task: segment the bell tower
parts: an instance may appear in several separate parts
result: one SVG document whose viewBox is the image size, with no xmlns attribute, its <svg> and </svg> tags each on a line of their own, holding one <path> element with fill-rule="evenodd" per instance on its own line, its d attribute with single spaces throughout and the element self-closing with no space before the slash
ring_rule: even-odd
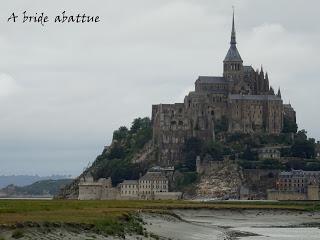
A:
<svg viewBox="0 0 320 240">
<path fill-rule="evenodd" d="M 236 39 L 235 25 L 234 16 L 234 12 L 233 10 L 232 27 L 231 36 L 230 47 L 225 58 L 223 62 L 223 74 L 224 78 L 230 81 L 236 82 L 240 81 L 243 77 L 243 62 L 241 57 L 237 49 L 236 44 L 237 44 Z"/>
</svg>

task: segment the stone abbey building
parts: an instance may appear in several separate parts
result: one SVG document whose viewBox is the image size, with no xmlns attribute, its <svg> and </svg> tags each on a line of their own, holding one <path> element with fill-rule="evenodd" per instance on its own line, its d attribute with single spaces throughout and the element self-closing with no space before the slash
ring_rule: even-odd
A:
<svg viewBox="0 0 320 240">
<path fill-rule="evenodd" d="M 190 92 L 185 98 L 183 103 L 165 104 L 152 105 L 153 141 L 154 145 L 159 148 L 159 164 L 169 166 L 181 160 L 181 150 L 185 140 L 193 136 L 205 140 L 215 139 L 215 127 L 223 121 L 227 127 L 226 131 L 230 133 L 240 132 L 241 133 L 250 133 L 263 132 L 271 134 L 278 134 L 282 131 L 284 115 L 286 114 L 290 119 L 295 121 L 295 112 L 291 106 L 283 104 L 280 89 L 276 93 L 269 83 L 268 74 L 263 71 L 262 66 L 260 71 L 254 69 L 250 66 L 245 66 L 236 46 L 236 34 L 233 14 L 230 47 L 223 62 L 223 76 L 199 76 L 195 83 L 195 91 Z"/>
</svg>

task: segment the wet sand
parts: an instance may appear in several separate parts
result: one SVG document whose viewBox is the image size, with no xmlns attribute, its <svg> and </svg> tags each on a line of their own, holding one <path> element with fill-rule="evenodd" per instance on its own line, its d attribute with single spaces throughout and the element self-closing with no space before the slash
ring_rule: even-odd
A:
<svg viewBox="0 0 320 240">
<path fill-rule="evenodd" d="M 167 240 L 237 240 L 305 240 L 311 240 L 320 239 L 320 212 L 314 213 L 299 211 L 275 210 L 204 210 L 173 210 L 173 214 L 141 213 L 144 222 L 144 226 L 149 234 L 149 237 L 138 236 L 134 235 L 127 235 L 125 239 L 132 240 L 158 239 Z M 123 239 L 115 237 L 106 237 L 89 231 L 85 231 L 74 228 L 71 229 L 62 227 L 52 228 L 34 227 L 32 228 L 22 228 L 24 237 L 19 239 L 52 239 L 87 240 L 92 239 L 101 240 L 106 239 L 110 240 Z M 1 230 L 0 236 L 7 240 L 12 239 L 12 234 L 14 230 Z"/>
<path fill-rule="evenodd" d="M 296 211 L 270 210 L 177 210 L 173 212 L 179 216 L 181 220 L 171 216 L 164 216 L 152 214 L 144 214 L 143 218 L 147 223 L 146 227 L 148 231 L 152 232 L 166 239 L 187 240 L 207 240 L 211 239 L 226 240 L 238 239 L 249 240 L 255 239 L 256 240 L 301 240 L 305 239 L 307 240 L 320 239 L 320 213 L 311 213 Z"/>
<path fill-rule="evenodd" d="M 48 231 L 48 230 L 33 228 L 23 229 L 23 237 L 19 238 L 21 240 L 77 240 L 119 240 L 124 238 L 116 237 L 105 237 L 105 236 L 93 233 L 80 231 L 78 232 L 60 228 L 53 228 Z M 0 236 L 6 240 L 12 240 L 17 239 L 12 237 L 13 230 L 7 231 L 1 232 Z M 125 239 L 128 240 L 145 240 L 148 239 L 141 236 L 131 235 L 127 235 Z"/>
</svg>

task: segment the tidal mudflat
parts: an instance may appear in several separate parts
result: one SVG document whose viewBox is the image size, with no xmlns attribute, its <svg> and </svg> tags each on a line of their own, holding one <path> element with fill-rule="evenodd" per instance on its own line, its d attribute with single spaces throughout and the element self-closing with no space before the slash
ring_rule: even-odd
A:
<svg viewBox="0 0 320 240">
<path fill-rule="evenodd" d="M 0 239 L 67 239 L 71 240 L 82 239 L 127 239 L 131 240 L 142 239 L 184 240 L 195 239 L 213 239 L 226 240 L 241 239 L 248 240 L 255 239 L 259 240 L 270 239 L 280 240 L 293 239 L 319 239 L 320 233 L 320 202 L 251 202 L 229 201 L 216 202 L 174 201 L 83 201 L 61 200 L 0 200 Z"/>
<path fill-rule="evenodd" d="M 188 240 L 211 240 L 215 239 L 220 240 L 230 240 L 234 239 L 253 240 L 301 240 L 305 239 L 307 240 L 320 239 L 320 213 L 315 213 L 299 211 L 275 210 L 207 210 L 175 210 L 173 211 L 176 216 L 152 214 L 144 214 L 143 218 L 146 223 L 147 230 L 165 239 Z"/>
</svg>

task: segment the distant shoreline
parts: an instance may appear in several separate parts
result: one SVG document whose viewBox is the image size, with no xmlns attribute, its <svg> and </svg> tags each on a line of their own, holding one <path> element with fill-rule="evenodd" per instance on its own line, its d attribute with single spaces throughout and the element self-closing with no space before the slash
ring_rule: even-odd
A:
<svg viewBox="0 0 320 240">
<path fill-rule="evenodd" d="M 0 197 L 0 200 L 53 200 L 53 196 L 51 197 Z"/>
</svg>

